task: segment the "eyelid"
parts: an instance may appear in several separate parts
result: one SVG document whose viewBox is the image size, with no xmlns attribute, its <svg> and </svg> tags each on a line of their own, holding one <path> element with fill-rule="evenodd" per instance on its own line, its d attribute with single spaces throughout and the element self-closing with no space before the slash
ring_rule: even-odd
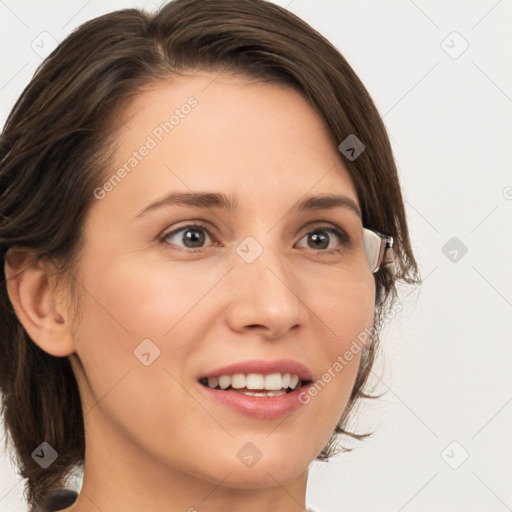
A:
<svg viewBox="0 0 512 512">
<path fill-rule="evenodd" d="M 210 233 L 210 227 L 201 221 L 191 220 L 189 221 L 184 221 L 187 223 L 177 227 L 173 227 L 172 229 L 166 228 L 162 233 L 161 237 L 166 237 L 182 230 L 186 228 L 199 227 L 204 229 Z"/>
<path fill-rule="evenodd" d="M 348 237 L 347 231 L 339 225 L 332 221 L 322 220 L 316 220 L 318 221 L 307 222 L 297 233 L 297 234 L 302 231 L 306 234 L 317 229 L 334 229 L 338 231 L 342 234 L 344 234 Z"/>
</svg>

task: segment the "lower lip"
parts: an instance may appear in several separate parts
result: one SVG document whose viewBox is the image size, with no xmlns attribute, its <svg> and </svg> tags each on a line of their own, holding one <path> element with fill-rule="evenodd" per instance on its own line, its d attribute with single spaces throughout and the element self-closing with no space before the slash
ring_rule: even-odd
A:
<svg viewBox="0 0 512 512">
<path fill-rule="evenodd" d="M 237 412 L 254 418 L 265 419 L 276 419 L 287 415 L 297 410 L 304 405 L 299 399 L 299 396 L 306 391 L 311 384 L 305 385 L 298 389 L 283 395 L 277 396 L 251 396 L 232 391 L 219 390 L 210 388 L 198 383 L 203 392 L 214 400 L 223 405 L 228 407 Z"/>
</svg>

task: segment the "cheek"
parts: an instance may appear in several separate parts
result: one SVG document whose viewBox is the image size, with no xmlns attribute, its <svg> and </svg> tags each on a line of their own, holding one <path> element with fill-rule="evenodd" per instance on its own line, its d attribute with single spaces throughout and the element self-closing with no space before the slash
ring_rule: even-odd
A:
<svg viewBox="0 0 512 512">
<path fill-rule="evenodd" d="M 322 361 L 320 367 L 323 371 L 316 390 L 326 394 L 324 404 L 333 404 L 332 414 L 335 419 L 340 415 L 349 398 L 353 388 L 359 367 L 362 349 L 369 344 L 371 331 L 374 321 L 375 285 L 373 276 L 362 283 L 352 286 L 324 289 L 313 302 L 316 306 L 316 313 L 324 327 L 324 335 L 321 340 L 322 345 Z"/>
<path fill-rule="evenodd" d="M 160 258 L 123 259 L 118 257 L 115 263 L 88 273 L 88 286 L 96 295 L 101 297 L 101 311 L 92 303 L 92 307 L 110 323 L 114 318 L 116 323 L 131 335 L 132 340 L 148 338 L 161 340 L 171 335 L 174 329 L 179 329 L 182 323 L 190 321 L 191 315 L 196 317 L 201 314 L 208 314 L 207 306 L 219 291 L 215 286 L 227 269 L 216 266 L 171 265 Z M 110 314 L 110 318 L 105 317 L 105 312 Z"/>
<path fill-rule="evenodd" d="M 125 265 L 118 260 L 107 265 L 100 265 L 91 258 L 89 267 L 83 269 L 81 302 L 83 314 L 75 330 L 76 352 L 84 368 L 74 367 L 81 381 L 85 411 L 91 421 L 104 421 L 104 417 L 124 428 L 133 439 L 145 432 L 154 432 L 155 438 L 149 444 L 165 443 L 169 430 L 176 427 L 171 411 L 180 410 L 180 428 L 185 434 L 201 411 L 177 382 L 184 382 L 182 369 L 186 368 L 186 356 L 192 348 L 187 346 L 191 337 L 178 337 L 179 333 L 183 334 L 187 319 L 180 323 L 195 294 L 202 290 L 188 287 L 177 278 L 174 284 L 159 271 Z M 145 346 L 144 353 L 149 352 L 150 364 L 144 365 L 141 346 Z M 155 429 L 155 423 L 165 426 L 162 431 Z M 170 330 L 169 338 L 164 339 L 164 334 Z M 167 373 L 170 359 L 174 363 Z M 178 322 L 175 332 L 170 329 Z M 171 344 L 168 340 L 176 333 Z"/>
<path fill-rule="evenodd" d="M 202 291 L 189 280 L 184 280 L 179 278 L 171 279 L 168 272 L 143 265 L 128 265 L 119 260 L 109 265 L 95 265 L 94 271 L 85 269 L 83 282 L 84 294 L 84 316 L 81 325 L 82 329 L 86 329 L 91 339 L 104 338 L 129 344 L 132 350 L 144 339 L 149 338 L 158 343 L 173 326 L 190 308 L 196 295 Z"/>
<path fill-rule="evenodd" d="M 206 305 L 216 302 L 202 300 L 219 277 L 217 272 L 198 275 L 189 272 L 190 276 L 184 279 L 184 271 L 178 268 L 171 269 L 159 262 L 135 264 L 121 258 L 116 259 L 97 254 L 89 254 L 81 272 L 82 298 L 82 316 L 76 330 L 77 353 L 83 364 L 85 373 L 95 396 L 100 397 L 113 387 L 129 371 L 129 380 L 135 379 L 139 372 L 146 372 L 140 378 L 149 385 L 148 378 L 157 380 L 152 383 L 157 390 L 171 378 L 161 370 L 172 361 L 173 375 L 181 382 L 183 378 L 182 369 L 187 368 L 186 358 L 197 349 L 203 334 L 216 317 L 206 311 Z M 146 367 L 142 360 L 148 352 L 151 363 Z M 155 369 L 161 373 L 160 382 L 154 374 Z M 203 322 L 196 321 L 199 316 Z"/>
<path fill-rule="evenodd" d="M 333 354 L 348 348 L 353 340 L 362 339 L 365 332 L 373 325 L 375 304 L 375 280 L 371 277 L 359 283 L 352 285 L 325 288 L 312 299 L 318 311 L 318 316 L 322 321 L 330 335 L 325 340 L 325 345 L 329 353 Z"/>
</svg>

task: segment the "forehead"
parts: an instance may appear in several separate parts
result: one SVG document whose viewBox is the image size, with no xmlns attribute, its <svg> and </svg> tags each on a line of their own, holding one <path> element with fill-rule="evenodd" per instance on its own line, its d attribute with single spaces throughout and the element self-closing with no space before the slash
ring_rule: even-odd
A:
<svg viewBox="0 0 512 512">
<path fill-rule="evenodd" d="M 120 123 L 117 132 L 114 164 L 110 170 L 111 174 L 124 167 L 123 179 L 106 199 L 114 200 L 114 195 L 138 206 L 157 195 L 173 191 L 192 192 L 196 190 L 222 191 L 245 200 L 250 198 L 259 201 L 259 205 L 285 201 L 286 196 L 295 201 L 306 194 L 343 193 L 357 202 L 355 190 L 341 156 L 323 120 L 299 92 L 287 87 L 240 76 L 197 72 L 189 75 L 171 78 L 167 81 L 154 84 L 136 98 L 119 116 Z"/>
</svg>

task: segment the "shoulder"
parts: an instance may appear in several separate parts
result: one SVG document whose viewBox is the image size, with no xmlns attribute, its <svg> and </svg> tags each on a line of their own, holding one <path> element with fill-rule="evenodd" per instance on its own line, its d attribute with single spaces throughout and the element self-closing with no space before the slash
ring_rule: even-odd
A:
<svg viewBox="0 0 512 512">
<path fill-rule="evenodd" d="M 31 508 L 29 512 L 52 512 L 62 510 L 71 506 L 76 501 L 78 494 L 77 492 L 67 489 L 60 489 L 54 490 L 48 492 L 38 504 L 36 507 Z"/>
</svg>

